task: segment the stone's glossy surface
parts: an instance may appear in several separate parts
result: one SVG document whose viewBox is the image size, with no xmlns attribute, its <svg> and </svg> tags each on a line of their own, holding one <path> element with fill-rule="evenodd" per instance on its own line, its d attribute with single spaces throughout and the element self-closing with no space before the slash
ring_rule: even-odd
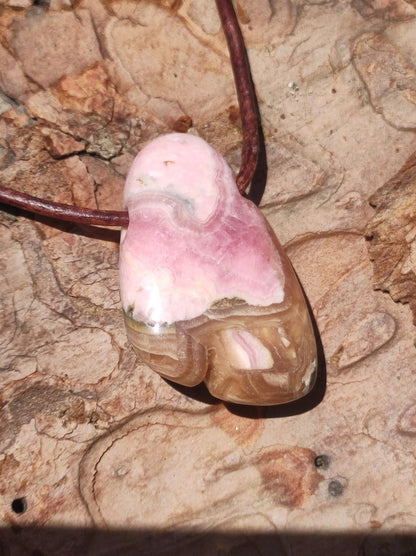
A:
<svg viewBox="0 0 416 556">
<path fill-rule="evenodd" d="M 306 394 L 314 384 L 316 365 L 316 343 L 304 297 L 289 260 L 259 210 L 238 192 L 232 171 L 220 154 L 201 139 L 191 135 L 171 134 L 157 139 L 144 148 L 134 161 L 126 181 L 125 200 L 130 220 L 128 229 L 122 231 L 120 258 L 120 291 L 128 335 L 141 359 L 162 376 L 183 385 L 194 386 L 204 381 L 212 394 L 221 399 L 243 404 L 266 405 L 289 402 Z"/>
</svg>

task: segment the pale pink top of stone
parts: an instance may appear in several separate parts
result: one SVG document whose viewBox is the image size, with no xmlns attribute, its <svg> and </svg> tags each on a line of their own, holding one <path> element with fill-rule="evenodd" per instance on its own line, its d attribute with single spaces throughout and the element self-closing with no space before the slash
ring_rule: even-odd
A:
<svg viewBox="0 0 416 556">
<path fill-rule="evenodd" d="M 125 184 L 124 201 L 129 214 L 128 230 L 122 230 L 120 257 L 120 287 L 123 309 L 127 312 L 131 310 L 135 321 L 153 324 L 168 324 L 200 316 L 216 301 L 226 298 L 241 298 L 251 305 L 266 306 L 284 301 L 284 277 L 278 252 L 269 233 L 265 220 L 257 207 L 241 196 L 237 189 L 233 172 L 221 155 L 203 140 L 192 135 L 182 134 L 170 134 L 159 138 L 147 145 L 135 158 Z"/>
</svg>

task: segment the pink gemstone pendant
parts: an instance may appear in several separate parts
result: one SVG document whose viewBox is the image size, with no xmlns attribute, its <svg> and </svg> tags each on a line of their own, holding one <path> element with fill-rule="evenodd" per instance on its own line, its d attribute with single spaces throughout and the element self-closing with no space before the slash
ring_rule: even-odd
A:
<svg viewBox="0 0 416 556">
<path fill-rule="evenodd" d="M 233 172 L 221 155 L 200 138 L 185 134 L 171 134 L 159 138 L 147 145 L 136 157 L 126 180 L 124 202 L 129 214 L 129 227 L 122 230 L 120 250 L 120 290 L 128 336 L 141 360 L 163 377 L 183 385 L 192 386 L 204 382 L 212 395 L 225 401 L 253 405 L 271 405 L 289 402 L 308 394 L 315 382 L 317 359 L 315 337 L 303 293 L 289 260 L 258 208 L 239 194 Z"/>
</svg>

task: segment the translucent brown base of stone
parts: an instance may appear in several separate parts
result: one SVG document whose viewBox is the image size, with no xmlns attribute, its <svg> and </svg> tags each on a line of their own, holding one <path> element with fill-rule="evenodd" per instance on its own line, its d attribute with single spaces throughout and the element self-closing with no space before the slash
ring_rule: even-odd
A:
<svg viewBox="0 0 416 556">
<path fill-rule="evenodd" d="M 290 287 L 283 303 L 265 307 L 253 307 L 239 300 L 222 300 L 203 315 L 192 320 L 178 322 L 171 326 L 151 326 L 136 322 L 125 314 L 125 320 L 128 336 L 141 360 L 163 377 L 185 386 L 195 386 L 203 381 L 212 395 L 224 401 L 250 405 L 272 405 L 290 402 L 307 394 L 313 386 L 316 376 L 316 343 L 307 307 L 297 281 L 294 287 Z"/>
</svg>

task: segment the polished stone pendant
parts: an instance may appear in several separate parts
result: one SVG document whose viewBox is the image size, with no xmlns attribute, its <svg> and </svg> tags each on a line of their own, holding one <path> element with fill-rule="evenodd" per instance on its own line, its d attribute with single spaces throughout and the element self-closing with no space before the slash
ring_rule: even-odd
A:
<svg viewBox="0 0 416 556">
<path fill-rule="evenodd" d="M 290 402 L 307 394 L 315 382 L 317 359 L 315 337 L 303 293 L 289 260 L 258 208 L 239 194 L 233 172 L 221 155 L 200 138 L 186 134 L 170 134 L 159 138 L 147 145 L 135 159 L 126 180 L 124 202 L 129 214 L 129 227 L 122 230 L 120 252 L 120 290 L 128 336 L 141 360 L 162 376 L 179 384 L 191 386 L 204 382 L 212 395 L 225 401 L 254 405 L 270 405 Z"/>
</svg>

